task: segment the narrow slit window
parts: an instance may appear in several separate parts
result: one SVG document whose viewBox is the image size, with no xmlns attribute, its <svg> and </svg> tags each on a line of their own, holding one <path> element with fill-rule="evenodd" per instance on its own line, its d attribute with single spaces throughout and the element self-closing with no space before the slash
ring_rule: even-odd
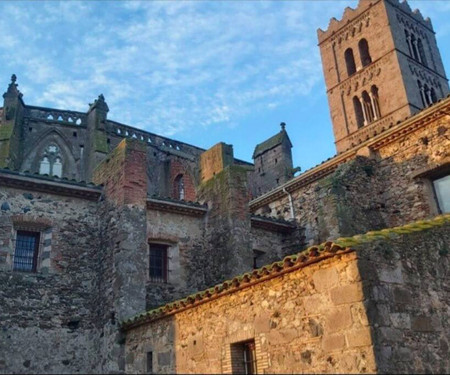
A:
<svg viewBox="0 0 450 375">
<path fill-rule="evenodd" d="M 153 352 L 149 351 L 151 352 L 147 352 L 146 361 L 146 373 L 149 374 L 153 374 Z"/>
</svg>

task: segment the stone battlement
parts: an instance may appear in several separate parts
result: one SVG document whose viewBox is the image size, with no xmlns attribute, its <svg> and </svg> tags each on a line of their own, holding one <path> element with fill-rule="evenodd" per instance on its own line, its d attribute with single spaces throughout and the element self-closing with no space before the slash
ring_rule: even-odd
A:
<svg viewBox="0 0 450 375">
<path fill-rule="evenodd" d="M 317 31 L 319 43 L 320 44 L 339 31 L 350 23 L 357 20 L 359 21 L 364 19 L 364 13 L 373 6 L 381 1 L 387 1 L 391 4 L 409 15 L 429 29 L 433 30 L 432 24 L 430 18 L 424 18 L 420 11 L 418 9 L 412 10 L 407 1 L 391 0 L 378 0 L 374 1 L 364 0 L 360 0 L 357 7 L 354 9 L 350 7 L 345 8 L 342 18 L 338 21 L 335 17 L 331 18 L 327 29 L 323 31 L 320 27 Z"/>
</svg>

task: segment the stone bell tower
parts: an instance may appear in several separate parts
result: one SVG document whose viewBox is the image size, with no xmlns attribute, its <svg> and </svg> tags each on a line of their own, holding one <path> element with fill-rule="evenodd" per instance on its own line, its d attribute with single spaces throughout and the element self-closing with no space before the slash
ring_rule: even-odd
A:
<svg viewBox="0 0 450 375">
<path fill-rule="evenodd" d="M 359 144 L 392 126 L 398 122 L 432 104 L 449 93 L 449 88 L 430 18 L 424 19 L 418 10 L 412 11 L 406 1 L 390 0 L 360 0 L 356 9 L 347 7 L 341 20 L 332 19 L 327 30 L 317 30 L 337 151 L 342 152 Z"/>
</svg>

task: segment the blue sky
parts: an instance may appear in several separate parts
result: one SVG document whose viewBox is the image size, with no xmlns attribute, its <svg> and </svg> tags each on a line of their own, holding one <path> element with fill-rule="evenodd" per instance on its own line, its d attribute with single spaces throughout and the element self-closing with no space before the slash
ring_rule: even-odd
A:
<svg viewBox="0 0 450 375">
<path fill-rule="evenodd" d="M 0 6 L 0 36 L 0 83 L 6 89 L 11 73 L 17 74 L 19 87 L 27 104 L 86 111 L 90 103 L 102 92 L 110 108 L 109 118 L 127 124 L 202 147 L 208 148 L 220 141 L 233 144 L 236 157 L 250 161 L 254 146 L 279 131 L 279 123 L 285 121 L 293 144 L 294 164 L 305 170 L 335 154 L 316 33 L 317 28 L 326 29 L 331 16 L 340 19 L 346 6 L 356 7 L 358 1 L 346 0 L 311 1 L 66 1 L 1 1 Z M 432 17 L 447 73 L 450 65 L 450 1 L 418 0 L 409 2 L 412 8 L 420 8 L 422 15 Z"/>
</svg>

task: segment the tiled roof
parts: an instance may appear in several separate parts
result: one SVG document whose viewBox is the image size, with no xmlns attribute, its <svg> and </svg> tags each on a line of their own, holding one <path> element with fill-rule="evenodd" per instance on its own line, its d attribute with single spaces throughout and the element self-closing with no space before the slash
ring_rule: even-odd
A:
<svg viewBox="0 0 450 375">
<path fill-rule="evenodd" d="M 327 242 L 317 246 L 312 246 L 305 250 L 297 254 L 285 257 L 283 260 L 228 280 L 209 289 L 195 293 L 183 299 L 170 303 L 158 308 L 142 313 L 123 322 L 122 323 L 122 329 L 126 330 L 164 317 L 176 313 L 234 292 L 251 286 L 255 284 L 307 266 L 308 265 L 334 256 L 338 254 L 342 254 L 354 251 L 353 247 L 379 240 L 387 240 L 395 238 L 399 235 L 417 232 L 444 225 L 450 223 L 450 214 L 446 214 L 427 220 L 418 221 L 404 226 L 385 229 L 378 231 L 372 231 L 362 235 L 357 235 L 352 237 L 340 238 L 333 242 Z"/>
<path fill-rule="evenodd" d="M 269 150 L 275 147 L 280 144 L 281 144 L 286 138 L 292 148 L 292 145 L 286 131 L 282 129 L 282 131 L 256 146 L 253 154 L 253 158 L 254 158 L 268 150 Z"/>
</svg>

